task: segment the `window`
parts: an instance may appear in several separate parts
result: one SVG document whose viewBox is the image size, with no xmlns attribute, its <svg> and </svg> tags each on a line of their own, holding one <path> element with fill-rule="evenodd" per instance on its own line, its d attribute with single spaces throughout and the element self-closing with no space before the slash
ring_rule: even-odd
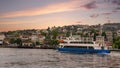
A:
<svg viewBox="0 0 120 68">
<path fill-rule="evenodd" d="M 91 46 L 87 47 L 90 49 L 95 49 Z"/>
<path fill-rule="evenodd" d="M 87 49 L 87 46 L 64 46 L 64 48 L 78 48 Z"/>
</svg>

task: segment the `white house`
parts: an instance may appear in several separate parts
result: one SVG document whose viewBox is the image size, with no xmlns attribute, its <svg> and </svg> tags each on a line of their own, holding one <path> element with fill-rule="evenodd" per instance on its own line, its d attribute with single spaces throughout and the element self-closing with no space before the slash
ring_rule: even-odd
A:
<svg viewBox="0 0 120 68">
<path fill-rule="evenodd" d="M 96 39 L 96 43 L 100 45 L 101 46 L 105 46 L 104 37 L 105 36 L 97 36 Z"/>
<path fill-rule="evenodd" d="M 40 35 L 34 34 L 31 36 L 31 41 L 33 42 L 37 42 L 37 41 L 42 43 L 44 41 L 45 37 L 45 36 L 38 34 Z"/>
<path fill-rule="evenodd" d="M 120 30 L 117 31 L 117 36 L 120 36 Z"/>
<path fill-rule="evenodd" d="M 6 35 L 2 34 L 0 36 L 0 45 L 2 45 L 5 38 L 5 36 Z"/>
<path fill-rule="evenodd" d="M 35 34 L 31 36 L 31 41 L 35 42 L 38 41 L 38 35 L 35 35 Z"/>
<path fill-rule="evenodd" d="M 111 46 L 113 42 L 113 33 L 110 31 L 106 31 L 105 34 L 106 32 L 107 39 L 106 44 L 107 46 Z"/>
</svg>

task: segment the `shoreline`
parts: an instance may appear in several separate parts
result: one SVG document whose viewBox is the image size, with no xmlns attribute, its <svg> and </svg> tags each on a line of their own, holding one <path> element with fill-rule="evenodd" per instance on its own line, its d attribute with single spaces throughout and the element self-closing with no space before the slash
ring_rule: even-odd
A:
<svg viewBox="0 0 120 68">
<path fill-rule="evenodd" d="M 26 49 L 57 49 L 54 47 L 38 47 L 26 46 L 0 46 L 0 48 L 13 48 Z M 120 49 L 110 49 L 111 52 L 120 52 Z"/>
<path fill-rule="evenodd" d="M 26 49 L 57 49 L 54 47 L 38 47 L 26 46 L 0 46 L 0 48 L 13 48 Z"/>
</svg>

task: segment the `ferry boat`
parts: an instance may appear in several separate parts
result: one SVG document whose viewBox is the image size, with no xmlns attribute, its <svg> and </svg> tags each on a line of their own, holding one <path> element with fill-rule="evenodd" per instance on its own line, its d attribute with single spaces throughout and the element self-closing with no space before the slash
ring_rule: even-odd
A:
<svg viewBox="0 0 120 68">
<path fill-rule="evenodd" d="M 110 53 L 110 49 L 109 51 L 106 46 L 95 43 L 92 39 L 88 38 L 87 37 L 87 41 L 84 37 L 84 40 L 80 39 L 76 39 L 72 37 L 71 37 L 64 39 L 60 40 L 60 43 L 57 49 L 59 50 L 57 51 L 63 52 L 76 53 L 101 53 L 99 54 L 103 53 L 101 54 L 105 53 L 103 54 L 107 53 Z"/>
</svg>

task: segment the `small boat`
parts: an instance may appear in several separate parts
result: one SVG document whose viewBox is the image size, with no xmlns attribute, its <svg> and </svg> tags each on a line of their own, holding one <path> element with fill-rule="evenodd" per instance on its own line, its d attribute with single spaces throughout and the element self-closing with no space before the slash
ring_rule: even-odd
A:
<svg viewBox="0 0 120 68">
<path fill-rule="evenodd" d="M 62 52 L 75 53 L 97 53 L 101 54 L 110 53 L 110 49 L 109 51 L 106 46 L 102 46 L 98 44 L 95 43 L 95 42 L 88 38 L 88 40 L 84 40 L 71 38 L 69 37 L 70 38 L 60 40 L 60 43 L 58 47 L 57 46 L 58 51 Z"/>
</svg>

